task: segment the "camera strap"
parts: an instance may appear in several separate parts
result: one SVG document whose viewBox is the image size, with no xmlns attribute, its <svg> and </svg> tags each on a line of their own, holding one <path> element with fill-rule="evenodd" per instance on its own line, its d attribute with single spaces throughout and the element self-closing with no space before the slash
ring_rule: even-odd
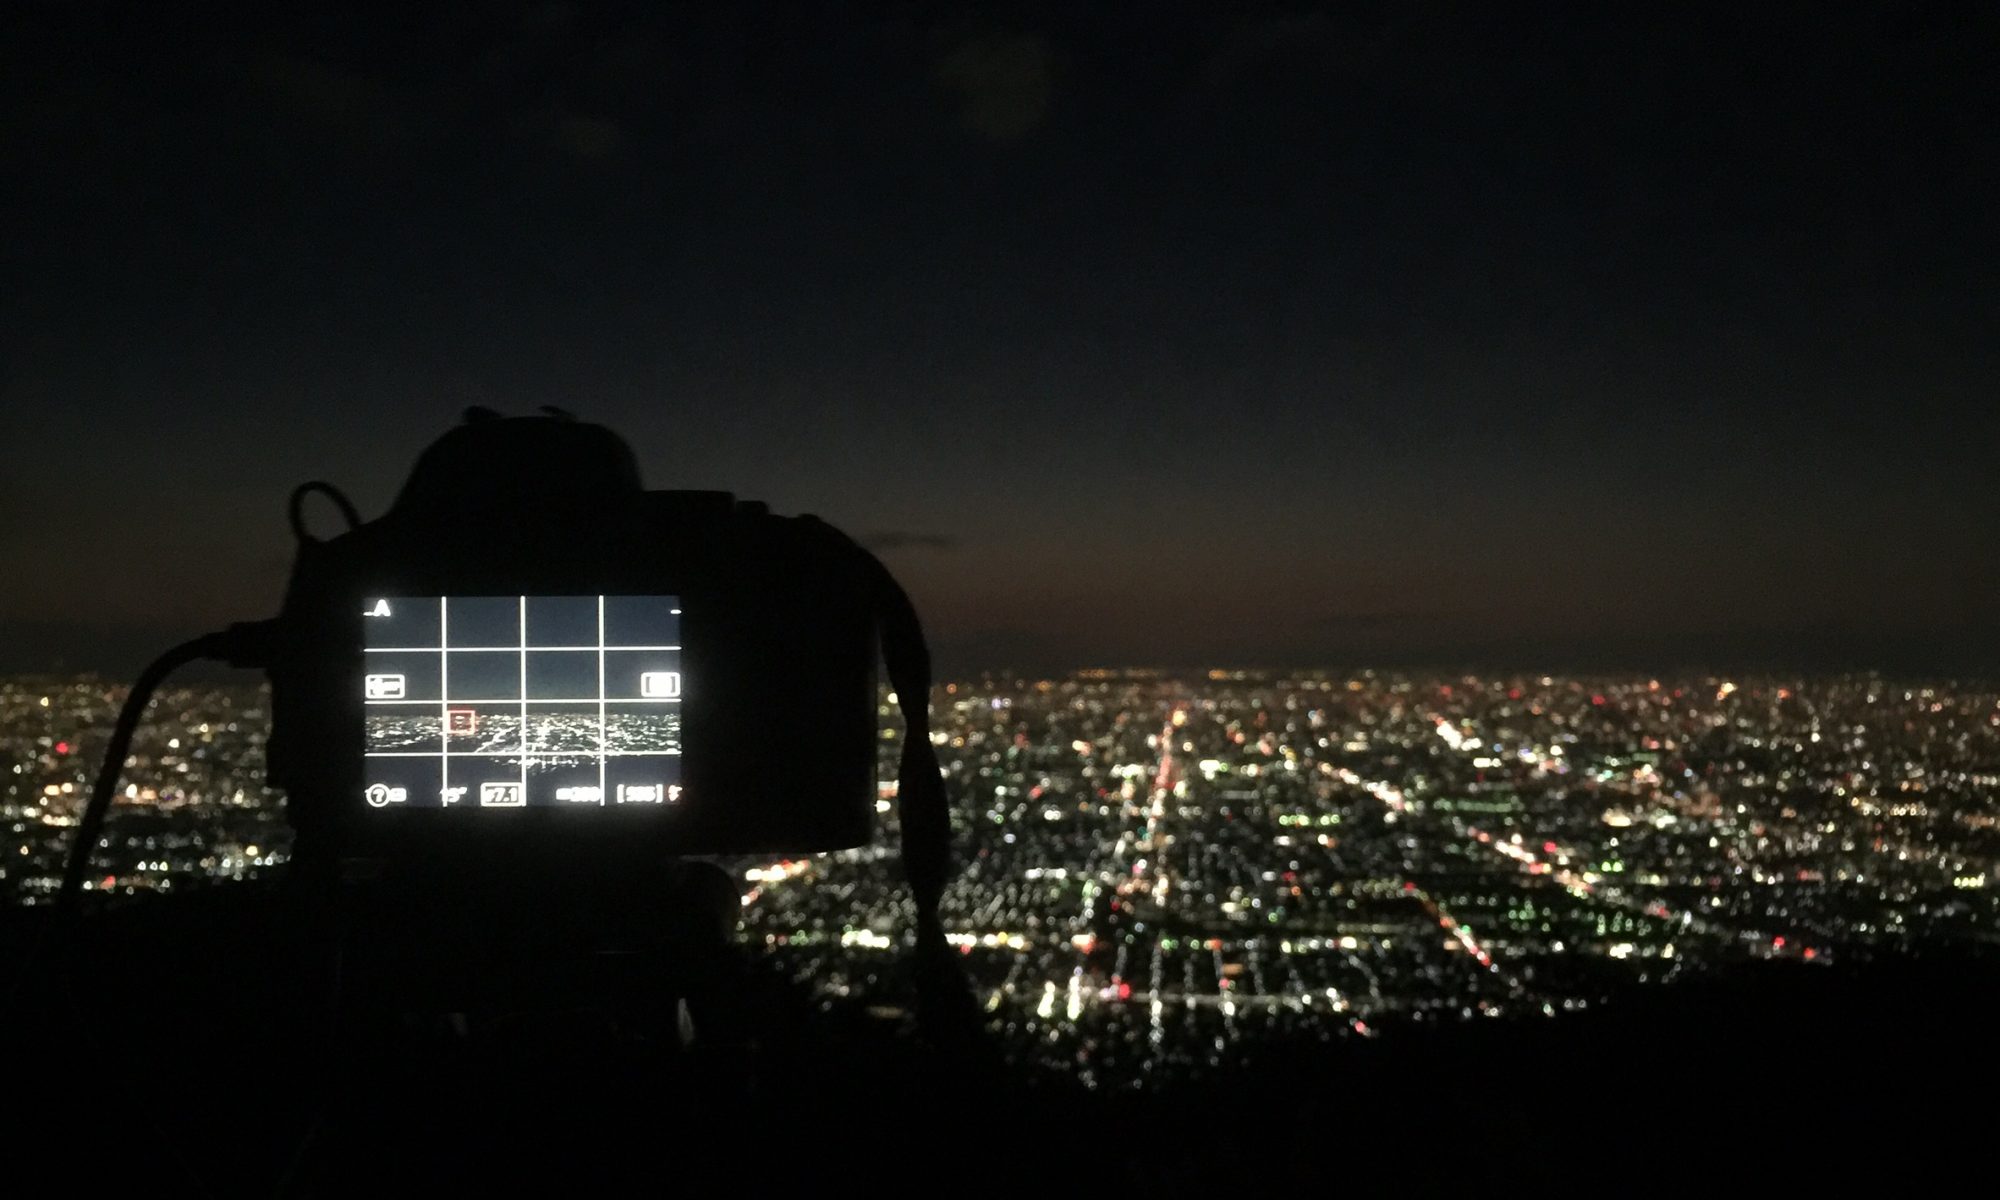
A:
<svg viewBox="0 0 2000 1200">
<path fill-rule="evenodd" d="M 928 648 L 915 609 L 904 590 L 878 561 L 883 657 L 905 726 L 897 786 L 898 815 L 901 827 L 903 859 L 920 926 L 937 923 L 937 907 L 950 872 L 950 834 L 948 801 L 943 787 L 941 767 L 930 737 L 929 694 L 933 682 Z"/>
<path fill-rule="evenodd" d="M 906 591 L 879 558 L 830 525 L 818 523 L 852 547 L 874 578 L 883 661 L 905 725 L 896 791 L 903 866 L 917 917 L 912 959 L 918 991 L 920 1021 L 933 1040 L 954 1041 L 976 1035 L 978 1016 L 964 972 L 948 941 L 937 909 L 952 871 L 950 810 L 941 768 L 931 737 L 929 704 L 933 678 L 930 654 L 919 616 Z"/>
</svg>

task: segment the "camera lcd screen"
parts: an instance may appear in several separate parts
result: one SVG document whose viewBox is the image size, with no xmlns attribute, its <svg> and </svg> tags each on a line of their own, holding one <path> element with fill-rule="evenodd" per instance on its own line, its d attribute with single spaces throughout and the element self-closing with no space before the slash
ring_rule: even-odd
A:
<svg viewBox="0 0 2000 1200">
<path fill-rule="evenodd" d="M 354 682 L 365 707 L 363 802 L 374 810 L 402 809 L 665 808 L 681 799 L 682 682 L 679 597 L 657 596 L 474 596 L 369 598 L 362 609 L 363 677 Z"/>
</svg>

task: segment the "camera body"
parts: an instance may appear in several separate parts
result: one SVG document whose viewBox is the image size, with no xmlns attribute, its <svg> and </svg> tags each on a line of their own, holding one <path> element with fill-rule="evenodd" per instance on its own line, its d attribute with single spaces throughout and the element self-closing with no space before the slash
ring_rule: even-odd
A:
<svg viewBox="0 0 2000 1200">
<path fill-rule="evenodd" d="M 425 452 L 395 503 L 381 518 L 324 541 L 302 540 L 270 664 L 273 712 L 269 778 L 286 790 L 300 861 L 357 858 L 457 861 L 821 851 L 861 845 L 871 837 L 876 803 L 878 596 L 873 560 L 847 537 L 812 517 L 784 518 L 722 492 L 644 490 L 630 449 L 608 430 L 558 417 L 486 418 L 452 430 Z"/>
</svg>

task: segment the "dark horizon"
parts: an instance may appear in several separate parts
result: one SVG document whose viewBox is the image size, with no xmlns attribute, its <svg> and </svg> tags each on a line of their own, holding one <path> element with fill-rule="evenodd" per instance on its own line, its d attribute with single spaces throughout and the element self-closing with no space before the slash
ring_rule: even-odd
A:
<svg viewBox="0 0 2000 1200">
<path fill-rule="evenodd" d="M 1533 643 L 1470 642 L 1421 654 L 1389 652 L 1373 656 L 1348 652 L 1280 654 L 1251 652 L 1207 659 L 1091 656 L 1085 648 L 1068 657 L 1045 648 L 1048 638 L 1027 631 L 1013 638 L 932 638 L 938 683 L 1007 677 L 1058 678 L 1091 671 L 1154 671 L 1195 681 L 1209 671 L 1288 672 L 1377 672 L 1445 675 L 1462 673 L 1491 678 L 1537 675 L 1684 678 L 1709 675 L 1807 679 L 1872 673 L 1893 680 L 1982 683 L 2000 680 L 2000 670 L 1974 664 L 2000 661 L 2000 649 L 1991 641 L 1904 642 L 1881 654 L 1882 641 L 1834 630 L 1788 634 L 1790 641 L 1754 632 L 1731 636 L 1657 634 L 1647 646 L 1623 637 L 1611 645 L 1555 638 Z M 164 648 L 191 635 L 187 629 L 137 627 L 110 629 L 73 625 L 31 627 L 0 642 L 0 676 L 95 676 L 114 684 L 127 680 Z M 194 664 L 180 673 L 188 681 L 249 681 L 252 674 L 213 664 Z"/>
<path fill-rule="evenodd" d="M 0 290 L 0 409 L 10 417 L 0 481 L 0 671 L 80 665 L 120 674 L 181 637 L 274 610 L 291 554 L 281 509 L 292 484 L 325 477 L 379 514 L 419 450 L 474 403 L 516 413 L 553 403 L 628 436 L 652 486 L 715 487 L 828 518 L 878 547 L 925 612 L 945 673 L 1150 664 L 1444 663 L 1534 670 L 1691 664 L 1972 676 L 2000 674 L 2000 511 L 1983 479 L 1999 429 L 1994 128 L 1984 15 L 1968 9 L 1773 6 L 1527 13 L 1454 6 L 1158 5 L 1145 10 L 1036 4 L 965 9 L 501 4 L 468 13 L 404 12 L 381 24 L 306 7 L 208 6 L 196 14 L 92 4 L 16 7 L 4 17 L 12 287 Z"/>
</svg>

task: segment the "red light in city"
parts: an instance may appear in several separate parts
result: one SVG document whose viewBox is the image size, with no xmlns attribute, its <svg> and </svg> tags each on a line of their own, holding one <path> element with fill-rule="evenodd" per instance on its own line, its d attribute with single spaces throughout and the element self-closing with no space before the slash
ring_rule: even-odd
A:
<svg viewBox="0 0 2000 1200">
<path fill-rule="evenodd" d="M 59 755 L 67 755 L 70 751 L 70 747 L 68 741 L 59 741 L 54 745 L 55 752 Z"/>
</svg>

